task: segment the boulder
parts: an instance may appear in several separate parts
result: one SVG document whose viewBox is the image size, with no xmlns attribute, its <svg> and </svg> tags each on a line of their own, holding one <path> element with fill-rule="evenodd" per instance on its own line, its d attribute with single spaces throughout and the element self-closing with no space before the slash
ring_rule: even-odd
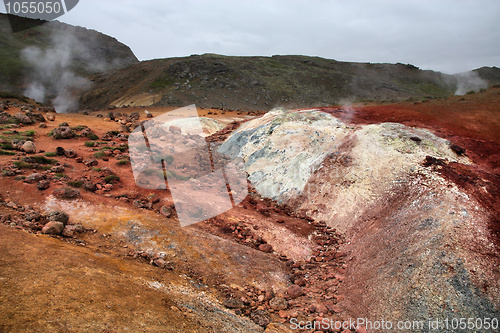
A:
<svg viewBox="0 0 500 333">
<path fill-rule="evenodd" d="M 51 112 L 49 112 L 48 114 L 47 112 L 46 119 L 50 121 L 55 121 L 56 117 L 56 114 Z"/>
<path fill-rule="evenodd" d="M 21 112 L 14 114 L 14 118 L 18 120 L 20 123 L 25 124 L 32 124 L 33 122 L 33 120 L 28 117 L 28 116 L 23 113 L 19 113 Z"/>
<path fill-rule="evenodd" d="M 54 190 L 53 194 L 56 198 L 61 199 L 73 199 L 77 198 L 81 196 L 80 192 L 76 189 L 71 188 L 67 187 L 62 187 Z"/>
<path fill-rule="evenodd" d="M 286 299 L 282 297 L 275 297 L 269 301 L 269 304 L 272 309 L 276 311 L 282 310 L 286 310 L 288 307 L 288 303 Z"/>
<path fill-rule="evenodd" d="M 50 181 L 48 180 L 40 180 L 37 184 L 37 188 L 40 190 L 44 190 L 48 188 L 50 185 Z"/>
<path fill-rule="evenodd" d="M 60 211 L 53 211 L 48 214 L 46 218 L 47 218 L 47 220 L 60 222 L 64 224 L 65 225 L 67 224 L 69 220 L 69 216 L 67 213 Z"/>
<path fill-rule="evenodd" d="M 76 224 L 78 225 L 66 225 L 63 230 L 62 233 L 63 236 L 68 237 L 74 237 L 79 233 L 83 232 L 84 230 L 83 226 L 80 224 Z"/>
<path fill-rule="evenodd" d="M 36 145 L 31 141 L 26 141 L 22 146 L 22 148 L 21 149 L 27 153 L 30 154 L 36 153 Z"/>
<path fill-rule="evenodd" d="M 64 224 L 60 222 L 54 221 L 50 221 L 42 228 L 42 232 L 43 234 L 56 235 L 60 235 L 62 232 L 64 228 Z"/>
<path fill-rule="evenodd" d="M 294 284 L 294 285 L 289 286 L 288 291 L 287 289 L 288 296 L 292 299 L 294 299 L 303 295 L 304 293 L 303 289 L 299 286 Z"/>
<path fill-rule="evenodd" d="M 38 173 L 34 173 L 26 177 L 23 181 L 26 183 L 33 184 L 38 182 L 44 179 L 46 177 L 42 174 Z"/>
<path fill-rule="evenodd" d="M 56 139 L 70 139 L 74 137 L 75 137 L 75 133 L 71 128 L 66 126 L 62 126 L 62 127 L 55 128 L 52 133 L 52 136 Z"/>
</svg>

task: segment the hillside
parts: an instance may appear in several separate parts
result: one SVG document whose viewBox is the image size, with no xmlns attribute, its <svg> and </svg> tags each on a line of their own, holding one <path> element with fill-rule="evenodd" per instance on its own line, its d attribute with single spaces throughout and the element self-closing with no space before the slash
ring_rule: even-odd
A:
<svg viewBox="0 0 500 333">
<path fill-rule="evenodd" d="M 500 318 L 500 138 L 500 86 L 482 92 L 433 100 L 359 104 L 300 110 L 275 109 L 260 116 L 243 115 L 239 112 L 198 109 L 203 123 L 231 124 L 222 130 L 205 127 L 212 150 L 242 156 L 250 183 L 247 197 L 233 209 L 200 223 L 181 228 L 178 209 L 190 203 L 202 203 L 203 184 L 194 178 L 186 182 L 185 191 L 191 201 L 175 201 L 171 189 L 152 189 L 148 177 L 135 178 L 132 166 L 139 150 L 126 139 L 143 120 L 150 147 L 163 147 L 174 159 L 164 167 L 182 178 L 192 171 L 185 167 L 200 165 L 197 144 L 206 142 L 189 133 L 176 136 L 170 123 L 152 127 L 151 120 L 160 120 L 175 108 L 150 106 L 148 115 L 139 108 L 124 108 L 116 112 L 98 112 L 57 114 L 43 111 L 23 112 L 27 106 L 4 100 L 0 121 L 0 282 L 0 331 L 77 332 L 307 332 L 318 331 L 293 329 L 293 321 L 343 321 L 353 317 L 396 322 L 402 320 L 426 324 L 407 332 L 451 331 L 427 328 L 428 318 Z M 364 332 L 353 328 L 344 332 Z"/>
<path fill-rule="evenodd" d="M 0 91 L 29 95 L 29 87 L 38 85 L 38 93 L 31 91 L 32 96 L 43 102 L 42 97 L 46 102 L 64 92 L 65 88 L 72 90 L 79 88 L 83 89 L 88 88 L 86 77 L 95 74 L 123 67 L 138 62 L 130 48 L 111 37 L 95 31 L 55 21 L 50 22 L 15 33 L 12 32 L 11 23 L 7 14 L 0 14 Z M 18 25 L 31 26 L 35 20 L 11 16 L 11 20 L 17 21 Z"/>
<path fill-rule="evenodd" d="M 131 105 L 181 106 L 193 103 L 201 107 L 255 110 L 268 110 L 276 106 L 301 107 L 326 106 L 356 100 L 382 100 L 405 99 L 411 97 L 441 97 L 451 95 L 459 89 L 467 91 L 480 89 L 489 86 L 487 82 L 479 78 L 476 72 L 461 73 L 455 76 L 427 70 L 421 70 L 412 65 L 357 63 L 343 62 L 315 57 L 300 56 L 238 57 L 205 54 L 179 58 L 159 59 L 139 63 L 119 70 L 94 77 L 93 88 L 82 96 L 81 105 L 90 109 L 99 109 L 111 105 L 120 106 Z M 500 82 L 491 72 L 498 74 L 499 68 L 485 69 L 480 73 L 487 72 L 494 79 L 489 84 Z"/>
</svg>

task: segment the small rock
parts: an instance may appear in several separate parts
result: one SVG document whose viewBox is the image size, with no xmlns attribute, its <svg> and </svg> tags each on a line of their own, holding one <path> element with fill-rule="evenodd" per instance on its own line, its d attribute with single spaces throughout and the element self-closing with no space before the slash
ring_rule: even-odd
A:
<svg viewBox="0 0 500 333">
<path fill-rule="evenodd" d="M 95 159 L 87 159 L 82 162 L 88 167 L 96 166 L 98 165 L 98 161 Z"/>
<path fill-rule="evenodd" d="M 23 124 L 31 124 L 34 122 L 29 117 L 22 113 L 16 113 L 14 116 L 15 120 L 16 119 Z"/>
<path fill-rule="evenodd" d="M 39 124 L 39 127 L 42 128 L 47 128 L 47 126 L 45 122 L 43 122 Z"/>
<path fill-rule="evenodd" d="M 268 326 L 271 320 L 269 313 L 265 310 L 254 310 L 250 315 L 251 320 L 258 325 L 262 327 L 264 327 Z"/>
<path fill-rule="evenodd" d="M 273 247 L 269 244 L 266 243 L 264 244 L 259 245 L 259 250 L 266 253 L 270 253 L 273 252 Z"/>
<path fill-rule="evenodd" d="M 56 147 L 56 154 L 59 156 L 64 156 L 65 149 L 62 147 Z"/>
<path fill-rule="evenodd" d="M 49 188 L 50 185 L 50 181 L 48 180 L 41 180 L 36 184 L 38 185 L 36 185 L 39 190 L 44 190 L 48 188 Z"/>
<path fill-rule="evenodd" d="M 230 298 L 228 298 L 223 301 L 223 305 L 228 308 L 233 309 L 241 309 L 244 307 L 244 303 L 241 301 L 236 299 Z"/>
<path fill-rule="evenodd" d="M 118 130 L 120 131 L 118 132 L 125 133 L 130 133 L 130 128 L 128 126 L 124 125 L 120 125 Z"/>
<path fill-rule="evenodd" d="M 265 328 L 267 329 L 263 332 L 266 333 L 293 333 L 293 332 L 290 328 L 283 324 L 277 323 L 271 323 Z"/>
<path fill-rule="evenodd" d="M 35 173 L 26 177 L 23 181 L 23 182 L 31 184 L 33 184 L 42 180 L 46 177 L 45 176 L 39 173 Z"/>
<path fill-rule="evenodd" d="M 22 146 L 22 150 L 29 154 L 37 153 L 36 152 L 36 145 L 31 141 L 26 141 Z"/>
<path fill-rule="evenodd" d="M 301 286 L 301 287 L 306 285 L 306 281 L 302 278 L 297 278 L 294 282 L 296 285 Z"/>
<path fill-rule="evenodd" d="M 166 217 L 168 218 L 171 217 L 172 213 L 172 209 L 168 206 L 162 206 L 160 209 L 160 213 Z"/>
<path fill-rule="evenodd" d="M 272 309 L 276 311 L 282 310 L 286 310 L 288 307 L 288 303 L 285 298 L 279 297 L 275 297 L 269 301 L 269 304 Z"/>
<path fill-rule="evenodd" d="M 64 153 L 64 157 L 65 156 L 69 158 L 76 158 L 77 154 L 73 149 L 66 149 Z"/>
<path fill-rule="evenodd" d="M 83 226 L 80 224 L 76 224 L 78 225 L 66 225 L 63 230 L 62 233 L 63 236 L 68 237 L 75 237 L 76 235 L 77 234 L 83 232 L 84 230 Z"/>
<path fill-rule="evenodd" d="M 60 173 L 64 172 L 65 169 L 63 165 L 57 165 L 55 166 L 54 166 L 50 168 L 50 172 L 56 173 Z"/>
<path fill-rule="evenodd" d="M 97 190 L 97 186 L 90 181 L 89 180 L 85 180 L 83 183 L 83 189 L 85 189 L 87 191 L 93 192 Z"/>
<path fill-rule="evenodd" d="M 291 299 L 294 299 L 303 295 L 304 293 L 303 289 L 299 286 L 294 284 L 289 287 L 287 291 L 288 294 Z"/>
<path fill-rule="evenodd" d="M 54 212 L 50 212 L 47 216 L 47 220 L 60 222 L 64 224 L 62 225 L 66 225 L 68 223 L 69 219 L 69 215 L 66 213 L 62 211 L 52 211 Z"/>
<path fill-rule="evenodd" d="M 42 229 L 42 233 L 45 234 L 56 235 L 60 235 L 62 232 L 64 228 L 64 224 L 60 222 L 54 221 L 49 221 Z"/>
<path fill-rule="evenodd" d="M 28 221 L 39 221 L 41 217 L 40 213 L 36 211 L 32 210 L 30 211 L 26 211 L 24 214 L 25 219 Z"/>
<path fill-rule="evenodd" d="M 169 127 L 169 131 L 175 134 L 180 134 L 181 132 L 181 128 L 177 126 L 173 125 L 172 125 Z"/>
<path fill-rule="evenodd" d="M 54 190 L 53 194 L 56 198 L 63 199 L 74 199 L 81 196 L 80 192 L 76 189 L 71 188 L 67 187 L 62 187 Z"/>
<path fill-rule="evenodd" d="M 158 267 L 162 269 L 166 268 L 167 267 L 167 263 L 164 259 L 158 258 L 160 259 L 153 260 L 153 264 Z"/>
<path fill-rule="evenodd" d="M 55 121 L 56 117 L 56 114 L 51 112 L 50 112 L 46 114 L 46 119 L 50 121 Z"/>
</svg>

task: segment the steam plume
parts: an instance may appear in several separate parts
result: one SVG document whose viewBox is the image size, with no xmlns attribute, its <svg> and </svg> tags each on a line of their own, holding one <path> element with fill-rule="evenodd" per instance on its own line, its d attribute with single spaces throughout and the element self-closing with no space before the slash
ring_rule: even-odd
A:
<svg viewBox="0 0 500 333">
<path fill-rule="evenodd" d="M 488 88 L 488 82 L 481 78 L 478 73 L 473 71 L 466 72 L 453 75 L 456 80 L 456 84 L 457 88 L 454 95 L 463 95 L 470 91 L 477 91 L 481 89 L 485 89 Z"/>
</svg>

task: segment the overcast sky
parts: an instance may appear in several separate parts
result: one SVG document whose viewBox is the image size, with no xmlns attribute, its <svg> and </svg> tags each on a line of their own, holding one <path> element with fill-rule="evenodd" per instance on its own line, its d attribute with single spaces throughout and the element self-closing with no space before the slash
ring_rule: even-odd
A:
<svg viewBox="0 0 500 333">
<path fill-rule="evenodd" d="M 451 74 L 484 66 L 500 66 L 500 0 L 365 0 L 213 0 L 81 0 L 77 6 L 58 20 L 96 30 L 114 37 L 128 45 L 140 60 L 208 53 L 231 55 L 257 55 L 296 54 L 316 56 L 344 61 L 371 62 L 410 63 L 424 69 L 436 70 Z"/>
</svg>

